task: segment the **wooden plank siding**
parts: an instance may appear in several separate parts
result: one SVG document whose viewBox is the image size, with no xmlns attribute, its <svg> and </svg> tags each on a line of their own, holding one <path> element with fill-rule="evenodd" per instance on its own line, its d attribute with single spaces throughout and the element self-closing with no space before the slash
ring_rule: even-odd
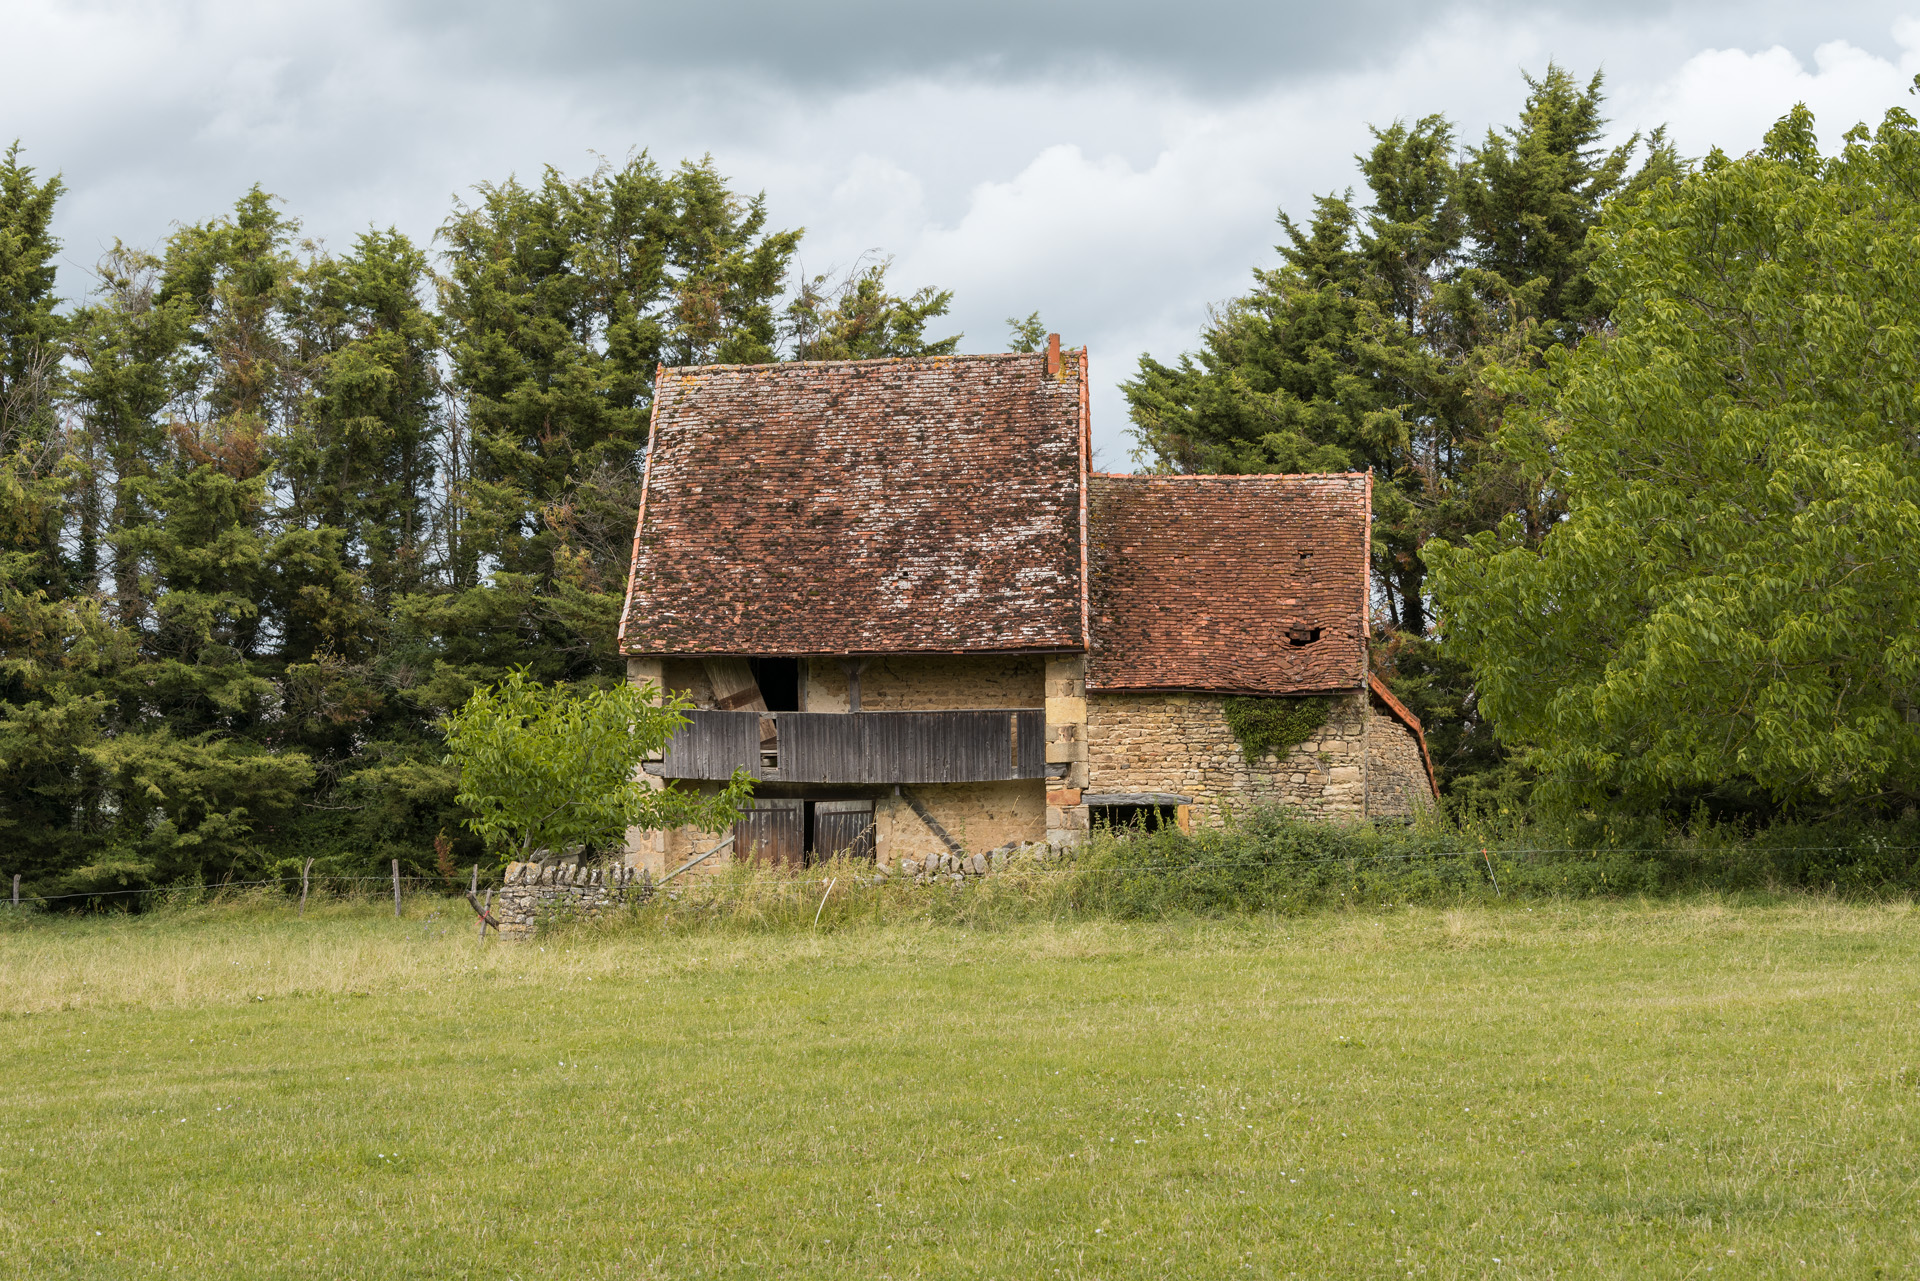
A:
<svg viewBox="0 0 1920 1281">
<path fill-rule="evenodd" d="M 849 801 L 820 801 L 815 803 L 813 854 L 817 860 L 836 856 L 872 860 L 876 852 L 876 832 L 873 800 L 853 800 Z"/>
<path fill-rule="evenodd" d="M 664 778 L 725 779 L 737 766 L 762 779 L 804 783 L 898 784 L 995 781 L 1045 777 L 1045 713 L 1038 709 L 952 711 L 772 714 L 778 728 L 778 767 L 770 770 L 761 764 L 761 713 L 697 710 L 669 743 L 663 760 L 650 771 Z"/>
<path fill-rule="evenodd" d="M 766 777 L 761 762 L 761 712 L 694 710 L 686 713 L 689 723 L 679 727 L 667 745 L 661 763 L 649 767 L 650 772 L 664 778 L 707 779 L 729 779 L 736 768 L 744 768 L 756 778 Z"/>
<path fill-rule="evenodd" d="M 748 861 L 760 861 L 797 870 L 805 862 L 805 819 L 804 802 L 798 800 L 762 799 L 753 801 L 734 823 L 735 856 Z"/>
</svg>

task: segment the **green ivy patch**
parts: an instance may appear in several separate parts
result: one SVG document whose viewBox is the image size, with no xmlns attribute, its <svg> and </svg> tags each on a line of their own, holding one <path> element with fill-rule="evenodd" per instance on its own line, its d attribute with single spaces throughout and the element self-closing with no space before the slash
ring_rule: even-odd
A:
<svg viewBox="0 0 1920 1281">
<path fill-rule="evenodd" d="M 1308 740 L 1326 723 L 1331 700 L 1320 697 L 1228 697 L 1224 703 L 1224 715 L 1230 729 L 1250 764 L 1271 752 L 1283 756 L 1294 747 Z"/>
</svg>

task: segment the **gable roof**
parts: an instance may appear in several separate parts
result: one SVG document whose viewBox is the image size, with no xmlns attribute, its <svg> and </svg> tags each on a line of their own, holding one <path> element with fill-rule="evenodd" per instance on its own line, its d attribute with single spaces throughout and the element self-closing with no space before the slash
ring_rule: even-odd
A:
<svg viewBox="0 0 1920 1281">
<path fill-rule="evenodd" d="M 1088 455 L 1086 353 L 1067 351 L 1052 374 L 1047 353 L 660 369 L 657 375 L 650 445 L 619 646 L 624 653 L 833 654 L 1079 649 L 1085 647 L 1085 480 Z"/>
<path fill-rule="evenodd" d="M 1092 476 L 1090 484 L 1090 590 L 1092 643 L 1086 672 L 1089 690 L 1174 689 L 1276 695 L 1358 688 L 1365 682 L 1369 592 L 1370 478 L 1369 473 L 1279 476 Z M 1295 645 L 1287 633 L 1296 627 L 1318 638 Z"/>
</svg>

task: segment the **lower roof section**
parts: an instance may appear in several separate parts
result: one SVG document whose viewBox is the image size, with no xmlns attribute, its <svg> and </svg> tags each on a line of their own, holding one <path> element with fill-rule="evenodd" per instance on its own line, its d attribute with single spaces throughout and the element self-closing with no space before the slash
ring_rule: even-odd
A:
<svg viewBox="0 0 1920 1281">
<path fill-rule="evenodd" d="M 1273 695 L 1330 692 L 1365 685 L 1369 595 L 1370 475 L 1366 473 L 1265 476 L 1092 476 L 1089 483 L 1090 691 L 1187 690 Z"/>
</svg>

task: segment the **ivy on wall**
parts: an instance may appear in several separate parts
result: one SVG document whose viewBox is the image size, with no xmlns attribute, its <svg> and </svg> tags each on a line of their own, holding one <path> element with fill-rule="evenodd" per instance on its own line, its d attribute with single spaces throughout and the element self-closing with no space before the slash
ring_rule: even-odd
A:
<svg viewBox="0 0 1920 1281">
<path fill-rule="evenodd" d="M 1229 697 L 1224 702 L 1224 716 L 1229 727 L 1250 764 L 1270 753 L 1283 756 L 1294 747 L 1306 741 L 1326 723 L 1330 700 L 1320 697 Z"/>
</svg>

